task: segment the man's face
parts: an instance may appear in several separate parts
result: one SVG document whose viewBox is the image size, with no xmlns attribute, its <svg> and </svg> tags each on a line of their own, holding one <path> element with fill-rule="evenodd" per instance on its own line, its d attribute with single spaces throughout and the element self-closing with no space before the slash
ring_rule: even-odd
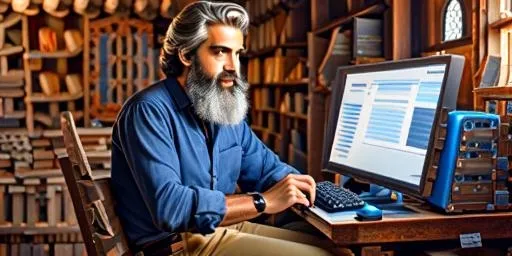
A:
<svg viewBox="0 0 512 256">
<path fill-rule="evenodd" d="M 198 49 L 196 53 L 192 58 L 192 62 L 186 83 L 187 92 L 194 106 L 195 111 L 202 119 L 219 124 L 238 124 L 244 119 L 247 111 L 248 105 L 246 97 L 248 86 L 247 82 L 242 79 L 240 75 L 240 65 L 239 56 L 241 51 L 243 51 L 243 33 L 238 29 L 224 25 L 213 25 L 208 27 L 208 38 Z"/>
<path fill-rule="evenodd" d="M 240 30 L 230 26 L 222 25 L 213 25 L 208 27 L 208 39 L 198 48 L 197 55 L 199 61 L 202 65 L 203 71 L 211 77 L 221 74 L 224 71 L 230 73 L 236 73 L 238 76 L 240 72 L 240 67 L 239 54 L 244 50 L 243 43 L 243 35 Z M 227 79 L 223 80 L 221 77 L 221 85 L 224 89 L 233 86 L 233 82 L 232 79 Z"/>
</svg>

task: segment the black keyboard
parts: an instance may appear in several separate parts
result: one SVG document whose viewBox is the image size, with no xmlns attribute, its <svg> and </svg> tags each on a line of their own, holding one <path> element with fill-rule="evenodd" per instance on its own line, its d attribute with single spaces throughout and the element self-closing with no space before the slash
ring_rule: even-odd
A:
<svg viewBox="0 0 512 256">
<path fill-rule="evenodd" d="M 361 208 L 364 206 L 365 202 L 359 198 L 357 194 L 345 188 L 340 187 L 329 181 L 324 181 L 317 183 L 315 205 L 328 212 L 334 212 L 350 210 Z"/>
</svg>

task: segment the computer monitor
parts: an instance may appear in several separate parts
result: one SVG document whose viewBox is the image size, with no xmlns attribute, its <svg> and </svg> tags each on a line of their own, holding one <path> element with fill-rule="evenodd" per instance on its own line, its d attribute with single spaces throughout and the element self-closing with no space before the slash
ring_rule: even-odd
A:
<svg viewBox="0 0 512 256">
<path fill-rule="evenodd" d="M 464 57 L 453 55 L 442 55 L 422 58 L 338 68 L 335 80 L 331 85 L 332 89 L 330 112 L 324 143 L 323 160 L 323 171 L 335 172 L 360 179 L 418 197 L 422 194 L 433 148 L 435 133 L 439 126 L 440 113 L 442 109 L 449 111 L 456 109 L 457 95 L 464 65 Z"/>
</svg>

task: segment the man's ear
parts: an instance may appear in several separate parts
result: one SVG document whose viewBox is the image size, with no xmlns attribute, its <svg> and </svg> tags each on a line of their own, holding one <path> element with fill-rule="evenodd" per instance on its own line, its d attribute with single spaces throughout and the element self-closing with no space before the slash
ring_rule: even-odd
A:
<svg viewBox="0 0 512 256">
<path fill-rule="evenodd" d="M 190 58 L 185 54 L 184 55 L 183 51 L 178 51 L 178 55 L 180 60 L 184 66 L 189 67 L 191 66 L 192 62 Z"/>
</svg>

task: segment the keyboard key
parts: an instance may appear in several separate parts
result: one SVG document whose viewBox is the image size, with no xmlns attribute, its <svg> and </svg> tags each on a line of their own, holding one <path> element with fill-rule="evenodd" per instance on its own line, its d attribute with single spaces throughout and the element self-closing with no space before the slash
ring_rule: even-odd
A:
<svg viewBox="0 0 512 256">
<path fill-rule="evenodd" d="M 345 188 L 340 187 L 329 181 L 324 181 L 317 183 L 316 191 L 316 195 L 315 205 L 328 212 L 334 212 L 350 210 L 356 209 L 360 208 L 364 206 L 364 201 L 360 199 L 358 195 L 351 191 Z"/>
</svg>

